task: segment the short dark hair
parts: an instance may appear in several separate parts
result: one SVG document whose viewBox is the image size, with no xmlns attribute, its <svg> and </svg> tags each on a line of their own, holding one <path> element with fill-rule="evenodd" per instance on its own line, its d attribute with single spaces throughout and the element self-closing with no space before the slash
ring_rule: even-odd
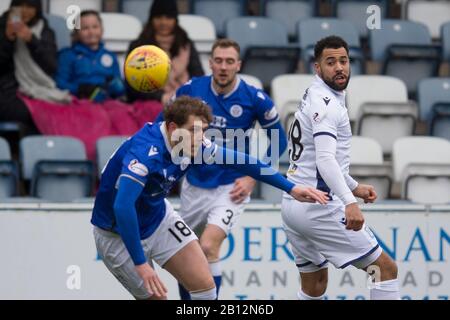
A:
<svg viewBox="0 0 450 320">
<path fill-rule="evenodd" d="M 317 42 L 314 48 L 314 55 L 315 61 L 319 60 L 322 54 L 324 49 L 337 49 L 343 47 L 344 47 L 348 55 L 349 52 L 348 45 L 345 40 L 340 37 L 333 35 L 332 36 L 328 36 L 324 38 L 323 38 Z"/>
<path fill-rule="evenodd" d="M 210 123 L 212 120 L 212 112 L 210 107 L 206 103 L 201 100 L 197 98 L 193 98 L 188 96 L 180 96 L 166 106 L 164 110 L 164 119 L 167 123 L 174 122 L 178 126 L 182 126 L 187 123 L 190 115 L 198 116 L 202 118 L 205 122 Z"/>
<path fill-rule="evenodd" d="M 99 12 L 95 10 L 87 9 L 89 10 L 84 10 L 80 12 L 80 18 L 85 16 L 92 15 L 96 16 L 100 23 L 102 24 L 102 20 Z"/>
<path fill-rule="evenodd" d="M 232 47 L 237 51 L 239 57 L 240 53 L 240 48 L 239 44 L 235 41 L 231 39 L 223 38 L 225 39 L 219 39 L 215 41 L 212 47 L 211 52 L 212 54 L 217 47 L 223 48 L 227 48 Z"/>
</svg>

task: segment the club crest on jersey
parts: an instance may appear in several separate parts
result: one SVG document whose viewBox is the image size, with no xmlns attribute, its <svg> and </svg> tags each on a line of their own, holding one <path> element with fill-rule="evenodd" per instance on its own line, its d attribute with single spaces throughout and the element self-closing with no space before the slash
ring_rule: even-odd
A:
<svg viewBox="0 0 450 320">
<path fill-rule="evenodd" d="M 234 105 L 230 108 L 230 112 L 232 116 L 236 118 L 241 116 L 243 112 L 243 110 L 241 106 L 239 105 Z"/>
<path fill-rule="evenodd" d="M 132 172 L 139 176 L 140 176 L 144 177 L 148 175 L 148 169 L 144 164 L 140 163 L 139 163 L 137 159 L 132 159 L 134 160 L 131 160 L 128 166 L 128 169 Z"/>
<path fill-rule="evenodd" d="M 271 110 L 265 112 L 264 115 L 265 120 L 271 120 L 277 117 L 278 114 L 276 108 L 274 107 L 271 108 L 273 109 L 269 109 Z"/>
</svg>

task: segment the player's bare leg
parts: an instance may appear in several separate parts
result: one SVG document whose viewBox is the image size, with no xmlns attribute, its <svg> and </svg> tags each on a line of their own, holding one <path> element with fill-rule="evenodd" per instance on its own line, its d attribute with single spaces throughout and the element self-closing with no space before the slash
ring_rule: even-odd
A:
<svg viewBox="0 0 450 320">
<path fill-rule="evenodd" d="M 298 293 L 298 298 L 301 300 L 322 300 L 326 290 L 328 281 L 328 268 L 324 268 L 314 272 L 300 272 L 301 280 L 301 289 Z"/>
<path fill-rule="evenodd" d="M 396 263 L 383 251 L 380 256 L 368 267 L 363 269 L 369 273 L 374 280 L 374 287 L 370 291 L 370 296 L 371 300 L 396 300 L 400 299 L 398 279 L 397 280 L 398 273 L 398 269 Z"/>
<path fill-rule="evenodd" d="M 208 263 L 198 241 L 192 241 L 184 247 L 168 260 L 166 264 L 163 267 L 175 277 L 190 293 L 193 300 L 209 300 L 216 299 L 216 290 L 214 281 L 209 270 Z"/>
<path fill-rule="evenodd" d="M 200 245 L 209 263 L 219 261 L 220 248 L 223 242 L 227 236 L 221 228 L 217 226 L 212 224 L 208 224 L 205 228 L 200 238 Z"/>
<path fill-rule="evenodd" d="M 203 251 L 208 261 L 210 270 L 214 280 L 216 286 L 217 292 L 218 297 L 220 289 L 222 280 L 222 273 L 219 255 L 220 255 L 220 249 L 223 242 L 227 236 L 223 229 L 216 225 L 212 224 L 207 224 L 200 238 L 200 244 Z"/>
</svg>

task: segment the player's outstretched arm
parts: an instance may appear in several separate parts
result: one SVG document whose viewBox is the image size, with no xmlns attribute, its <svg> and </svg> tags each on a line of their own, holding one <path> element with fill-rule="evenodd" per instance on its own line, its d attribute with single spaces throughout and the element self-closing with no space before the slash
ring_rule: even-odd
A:
<svg viewBox="0 0 450 320">
<path fill-rule="evenodd" d="M 144 281 L 144 285 L 151 294 L 158 298 L 165 298 L 167 290 L 153 269 L 148 263 L 141 244 L 140 239 L 139 227 L 135 207 L 135 203 L 142 191 L 143 186 L 127 177 L 121 176 L 119 179 L 119 186 L 114 204 L 114 211 L 119 231 L 122 239 L 136 267 L 136 271 Z"/>
<path fill-rule="evenodd" d="M 252 177 L 265 183 L 269 184 L 290 194 L 299 201 L 306 202 L 314 202 L 316 201 L 322 204 L 327 203 L 328 198 L 326 193 L 312 188 L 307 188 L 296 186 L 285 178 L 271 167 L 255 158 L 243 153 L 237 152 L 231 149 L 223 148 L 217 146 L 215 157 L 222 157 L 225 161 L 221 161 L 217 163 L 224 163 L 224 165 L 232 166 L 237 170 L 244 174 Z M 226 160 L 230 160 L 233 159 L 228 164 Z M 238 164 L 238 159 L 241 160 Z"/>
</svg>

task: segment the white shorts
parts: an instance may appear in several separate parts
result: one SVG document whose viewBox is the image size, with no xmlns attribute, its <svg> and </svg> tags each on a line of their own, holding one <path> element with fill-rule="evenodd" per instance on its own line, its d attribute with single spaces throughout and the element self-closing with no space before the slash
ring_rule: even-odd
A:
<svg viewBox="0 0 450 320">
<path fill-rule="evenodd" d="M 303 203 L 290 199 L 283 198 L 282 203 L 282 215 L 283 225 L 294 254 L 296 264 L 300 272 L 313 272 L 327 267 L 328 261 L 338 268 L 344 268 L 349 265 L 353 265 L 358 268 L 365 268 L 377 259 L 382 251 L 374 235 L 366 223 L 360 231 L 347 230 L 345 224 L 345 208 L 341 202 L 333 201 L 327 205 Z"/>
<path fill-rule="evenodd" d="M 150 295 L 145 287 L 142 279 L 135 270 L 135 266 L 130 256 L 120 235 L 95 227 L 94 228 L 94 234 L 97 250 L 105 265 L 124 287 L 137 299 L 148 299 Z M 173 209 L 169 202 L 165 200 L 166 204 L 166 214 L 159 226 L 151 236 L 141 241 L 142 246 L 148 263 L 152 265 L 152 259 L 162 267 L 166 262 L 180 250 L 189 243 L 197 238 L 194 232 L 186 225 L 178 214 Z M 174 233 L 168 231 L 169 227 Z"/>
<path fill-rule="evenodd" d="M 227 236 L 236 223 L 238 218 L 243 212 L 245 208 L 245 204 L 250 201 L 250 196 L 240 204 L 232 203 L 229 192 L 234 188 L 234 183 L 217 187 L 213 189 L 200 188 L 192 185 L 185 178 L 182 183 L 181 194 L 181 202 L 179 212 L 184 221 L 199 234 L 206 224 L 212 224 L 220 227 Z"/>
</svg>

